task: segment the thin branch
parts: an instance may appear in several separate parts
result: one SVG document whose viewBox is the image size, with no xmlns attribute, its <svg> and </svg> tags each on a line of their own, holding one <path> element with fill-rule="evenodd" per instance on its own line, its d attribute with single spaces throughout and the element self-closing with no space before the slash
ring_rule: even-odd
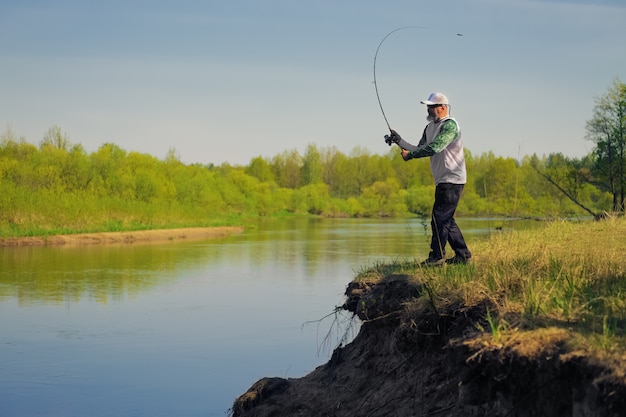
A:
<svg viewBox="0 0 626 417">
<path fill-rule="evenodd" d="M 569 193 L 558 184 L 549 176 L 545 174 L 538 170 L 535 166 L 531 165 L 534 170 L 559 190 L 574 203 L 592 215 L 596 219 L 600 218 L 601 216 L 585 206 L 577 200 Z"/>
</svg>

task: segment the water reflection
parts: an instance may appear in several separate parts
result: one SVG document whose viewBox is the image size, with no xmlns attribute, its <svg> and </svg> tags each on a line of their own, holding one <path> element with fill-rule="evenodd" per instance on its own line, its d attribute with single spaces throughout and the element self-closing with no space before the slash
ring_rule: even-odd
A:
<svg viewBox="0 0 626 417">
<path fill-rule="evenodd" d="M 260 267 L 271 264 L 278 264 L 283 269 L 291 269 L 302 265 L 304 276 L 313 276 L 326 264 L 343 260 L 349 262 L 357 255 L 369 253 L 373 250 L 383 255 L 393 253 L 407 253 L 405 243 L 392 235 L 397 235 L 397 224 L 389 223 L 387 229 L 381 232 L 379 224 L 367 224 L 363 222 L 310 220 L 293 220 L 280 222 L 263 223 L 240 236 L 222 238 L 216 241 L 172 243 L 157 245 L 136 244 L 117 246 L 10 247 L 0 249 L 0 299 L 15 297 L 21 306 L 36 302 L 62 303 L 79 300 L 83 295 L 99 303 L 122 299 L 168 281 L 177 279 L 182 272 L 219 262 L 243 263 Z M 374 242 L 370 242 L 370 232 L 379 236 Z"/>
<path fill-rule="evenodd" d="M 169 281 L 178 279 L 186 271 L 203 268 L 212 263 L 228 263 L 257 268 L 269 265 L 279 265 L 282 270 L 301 267 L 305 279 L 315 276 L 328 265 L 343 262 L 354 268 L 365 266 L 374 261 L 389 259 L 425 257 L 428 252 L 429 236 L 426 222 L 418 220 L 388 220 L 318 219 L 292 219 L 261 223 L 248 228 L 243 234 L 204 242 L 179 242 L 154 245 L 136 244 L 108 246 L 14 247 L 0 248 L 0 299 L 16 298 L 20 305 L 41 302 L 61 303 L 77 301 L 83 296 L 100 303 L 123 299 Z M 533 223 L 485 219 L 463 219 L 459 221 L 469 241 L 499 230 L 530 227 Z"/>
<path fill-rule="evenodd" d="M 262 376 L 301 376 L 327 360 L 328 351 L 319 352 L 329 327 L 302 324 L 328 315 L 343 299 L 343 290 L 359 268 L 379 261 L 407 258 L 424 258 L 428 252 L 429 235 L 419 220 L 298 219 L 251 224 L 244 233 L 214 240 L 114 246 L 0 248 L 0 393 L 0 415 L 7 417 L 30 415 L 62 416 L 75 415 L 224 416 L 235 398 Z M 459 221 L 469 243 L 495 231 L 491 220 L 469 219 Z"/>
<path fill-rule="evenodd" d="M 190 260 L 177 256 L 175 252 L 163 250 L 151 245 L 131 245 L 111 247 L 51 247 L 5 248 L 0 251 L 0 261 L 2 268 L 0 275 L 0 298 L 16 297 L 20 305 L 25 305 L 35 302 L 53 302 L 60 303 L 80 300 L 81 296 L 85 296 L 97 302 L 106 302 L 119 299 L 126 295 L 134 295 L 168 277 L 163 271 L 175 271 Z M 172 273 L 168 276 L 173 279 L 176 274 Z"/>
</svg>

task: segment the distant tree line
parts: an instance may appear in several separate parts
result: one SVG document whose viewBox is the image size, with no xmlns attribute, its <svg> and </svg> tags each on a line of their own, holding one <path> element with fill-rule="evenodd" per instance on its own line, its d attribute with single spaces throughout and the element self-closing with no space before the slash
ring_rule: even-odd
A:
<svg viewBox="0 0 626 417">
<path fill-rule="evenodd" d="M 116 144 L 106 142 L 95 152 L 87 153 L 80 144 L 72 144 L 58 126 L 52 126 L 37 147 L 9 130 L 0 137 L 0 236 L 89 231 L 101 231 L 229 224 L 241 223 L 250 218 L 298 214 L 308 214 L 332 217 L 378 217 L 429 216 L 434 188 L 427 158 L 405 163 L 396 148 L 381 156 L 358 147 L 347 155 L 334 148 L 320 148 L 310 143 L 303 154 L 291 149 L 271 158 L 255 157 L 245 166 L 181 163 L 172 149 L 163 160 L 146 154 L 126 151 Z M 570 158 L 560 153 L 545 156 L 531 155 L 518 160 L 496 156 L 491 152 L 476 156 L 466 149 L 466 157 L 469 180 L 457 212 L 459 216 L 580 217 L 605 211 L 623 211 L 626 186 L 625 151 L 626 87 L 617 81 L 599 101 L 593 117 L 588 123 L 588 137 L 596 143 L 595 151 L 582 158 Z"/>
</svg>

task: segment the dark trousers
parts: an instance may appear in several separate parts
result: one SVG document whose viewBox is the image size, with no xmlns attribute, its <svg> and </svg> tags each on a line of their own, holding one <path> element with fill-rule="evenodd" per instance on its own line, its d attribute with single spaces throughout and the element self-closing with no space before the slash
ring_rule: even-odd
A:
<svg viewBox="0 0 626 417">
<path fill-rule="evenodd" d="M 468 259 L 472 256 L 466 244 L 462 234 L 454 219 L 454 215 L 462 193 L 464 186 L 463 184 L 440 183 L 436 186 L 435 199 L 432 212 L 431 224 L 432 230 L 431 251 L 429 255 L 430 259 L 436 260 L 444 258 L 446 253 L 445 249 L 447 241 L 457 257 Z"/>
</svg>

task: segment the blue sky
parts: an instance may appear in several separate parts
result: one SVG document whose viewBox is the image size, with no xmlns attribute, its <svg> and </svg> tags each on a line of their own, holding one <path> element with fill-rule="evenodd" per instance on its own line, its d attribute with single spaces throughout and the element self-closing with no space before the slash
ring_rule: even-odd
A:
<svg viewBox="0 0 626 417">
<path fill-rule="evenodd" d="M 526 155 L 559 152 L 576 158 L 591 152 L 593 143 L 585 139 L 585 122 L 591 118 L 595 99 L 605 93 L 616 77 L 626 83 L 626 4 L 621 0 L 576 1 L 488 0 L 462 1 L 380 0 L 157 1 L 69 1 L 3 0 L 0 7 L 0 133 L 9 130 L 37 145 L 51 126 L 59 126 L 72 143 L 80 143 L 90 153 L 106 142 L 161 158 L 172 148 L 183 162 L 247 164 L 256 156 L 271 157 L 290 149 L 303 153 L 310 143 L 322 148 L 334 147 L 347 154 L 358 148 L 378 155 L 389 151 L 382 137 L 388 131 L 376 98 L 373 80 L 374 55 L 381 40 L 394 29 L 405 26 L 420 26 L 392 33 L 380 47 L 376 64 L 376 78 L 382 104 L 391 126 L 409 141 L 417 142 L 425 123 L 425 108 L 418 102 L 434 90 L 446 93 L 462 129 L 466 146 L 475 155 L 487 152 L 518 159 Z"/>
</svg>

